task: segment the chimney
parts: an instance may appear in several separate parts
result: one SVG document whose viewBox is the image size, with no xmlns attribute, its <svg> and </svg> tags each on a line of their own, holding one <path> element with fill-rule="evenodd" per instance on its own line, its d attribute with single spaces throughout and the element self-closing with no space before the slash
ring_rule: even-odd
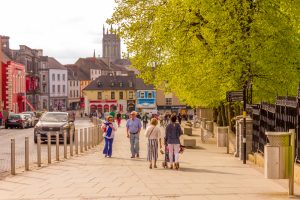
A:
<svg viewBox="0 0 300 200">
<path fill-rule="evenodd" d="M 10 53 L 9 39 L 11 39 L 7 36 L 0 36 L 0 37 L 2 41 L 2 46 L 1 44 L 2 51 L 8 54 L 9 56 L 10 54 Z"/>
</svg>

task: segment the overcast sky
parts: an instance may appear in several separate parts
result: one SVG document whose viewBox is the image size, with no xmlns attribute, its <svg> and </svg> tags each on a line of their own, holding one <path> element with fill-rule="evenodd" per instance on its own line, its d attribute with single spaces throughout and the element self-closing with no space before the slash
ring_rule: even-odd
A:
<svg viewBox="0 0 300 200">
<path fill-rule="evenodd" d="M 105 23 L 106 19 L 111 17 L 115 6 L 114 0 L 0 0 L 0 35 L 5 35 L 10 37 L 10 47 L 13 49 L 19 49 L 19 45 L 26 45 L 31 48 L 44 50 L 44 55 L 54 57 L 63 64 L 72 64 L 80 57 L 91 57 L 95 48 L 97 56 L 102 54 L 102 28 Z M 107 24 L 105 28 L 110 28 Z M 125 48 L 123 44 L 122 50 Z"/>
</svg>

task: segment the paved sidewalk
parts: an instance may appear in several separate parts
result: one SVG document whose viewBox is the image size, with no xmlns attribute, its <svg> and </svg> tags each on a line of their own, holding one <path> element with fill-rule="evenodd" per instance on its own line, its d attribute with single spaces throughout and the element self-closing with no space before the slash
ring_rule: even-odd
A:
<svg viewBox="0 0 300 200">
<path fill-rule="evenodd" d="M 141 159 L 130 159 L 129 142 L 125 135 L 124 128 L 120 128 L 117 133 L 114 143 L 113 158 L 104 158 L 99 149 L 99 147 L 93 151 L 83 156 L 78 157 L 43 168 L 9 177 L 0 181 L 0 199 L 28 199 L 32 200 L 39 199 L 59 199 L 63 200 L 84 199 L 119 199 L 123 200 L 127 199 L 134 200 L 179 199 L 188 200 L 192 199 L 199 200 L 244 200 L 289 199 L 287 196 L 287 189 L 275 181 L 264 179 L 263 174 L 259 171 L 248 165 L 244 165 L 238 160 L 232 156 L 224 154 L 226 148 L 216 148 L 214 144 L 197 144 L 202 148 L 196 149 L 187 149 L 181 156 L 181 168 L 179 171 L 161 168 L 162 157 L 160 154 L 159 168 L 150 170 L 145 159 L 146 155 L 146 141 L 143 132 L 140 139 L 141 152 Z M 298 189 L 295 194 L 300 194 Z"/>
</svg>

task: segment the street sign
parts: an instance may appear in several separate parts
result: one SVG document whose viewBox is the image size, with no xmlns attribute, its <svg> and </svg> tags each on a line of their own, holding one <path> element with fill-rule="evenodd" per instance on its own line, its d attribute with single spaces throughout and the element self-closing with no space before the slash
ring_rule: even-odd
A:
<svg viewBox="0 0 300 200">
<path fill-rule="evenodd" d="M 226 93 L 226 97 L 227 101 L 228 102 L 243 101 L 243 91 L 230 91 Z"/>
</svg>

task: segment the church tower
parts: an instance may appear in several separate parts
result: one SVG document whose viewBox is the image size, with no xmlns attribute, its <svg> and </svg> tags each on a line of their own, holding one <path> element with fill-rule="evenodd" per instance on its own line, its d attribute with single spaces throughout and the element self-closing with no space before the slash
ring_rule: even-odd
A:
<svg viewBox="0 0 300 200">
<path fill-rule="evenodd" d="M 113 30 L 112 25 L 109 31 L 108 29 L 105 30 L 104 24 L 103 26 L 103 31 L 102 48 L 103 58 L 107 58 L 108 59 L 112 62 L 116 60 L 117 59 L 121 59 L 121 41 L 119 37 L 114 33 L 113 34 Z"/>
</svg>

